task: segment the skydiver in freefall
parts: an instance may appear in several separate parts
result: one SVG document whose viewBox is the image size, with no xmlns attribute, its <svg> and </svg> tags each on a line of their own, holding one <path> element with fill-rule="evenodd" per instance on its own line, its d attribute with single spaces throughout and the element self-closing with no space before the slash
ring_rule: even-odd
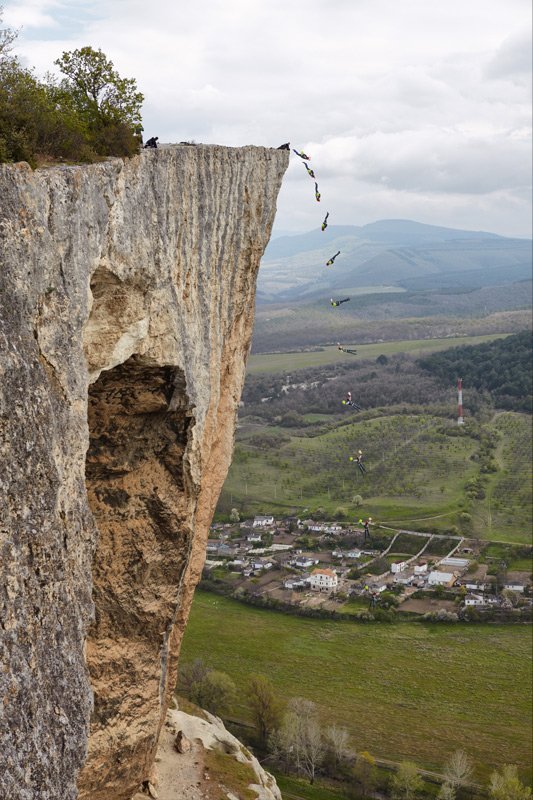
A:
<svg viewBox="0 0 533 800">
<path fill-rule="evenodd" d="M 310 160 L 310 157 L 303 152 L 299 152 L 295 149 L 293 147 L 293 151 L 296 155 L 305 160 Z"/>
<path fill-rule="evenodd" d="M 307 172 L 312 179 L 316 178 L 315 177 L 315 174 L 313 170 L 304 162 L 303 163 L 304 167 L 306 168 Z"/>
<path fill-rule="evenodd" d="M 352 354 L 357 354 L 357 351 L 353 349 L 345 348 L 340 345 L 340 343 L 337 343 L 337 349 L 345 353 Z"/>
<path fill-rule="evenodd" d="M 346 302 L 350 301 L 349 297 L 341 299 L 335 301 L 332 297 L 330 300 L 331 306 L 336 307 L 337 307 Z"/>
<path fill-rule="evenodd" d="M 328 224 L 327 219 L 328 221 L 329 213 L 330 212 L 327 212 L 321 227 L 322 232 L 323 231 L 327 228 Z"/>
<path fill-rule="evenodd" d="M 363 475 L 366 473 L 366 469 L 364 464 L 363 463 L 363 454 L 361 450 L 359 450 L 357 456 L 353 457 L 353 456 L 350 457 L 350 461 L 354 461 L 357 466 Z"/>
<path fill-rule="evenodd" d="M 352 400 L 352 396 L 351 392 L 347 392 L 347 394 L 346 398 L 342 402 L 343 405 L 352 406 L 355 410 L 360 411 L 361 407 L 356 403 Z"/>
<path fill-rule="evenodd" d="M 318 185 L 315 181 L 315 197 L 318 203 L 319 202 L 320 202 L 321 195 L 318 189 Z"/>
<path fill-rule="evenodd" d="M 326 262 L 326 266 L 334 265 L 333 264 L 336 258 L 340 253 L 342 251 L 339 251 L 334 255 Z"/>
</svg>

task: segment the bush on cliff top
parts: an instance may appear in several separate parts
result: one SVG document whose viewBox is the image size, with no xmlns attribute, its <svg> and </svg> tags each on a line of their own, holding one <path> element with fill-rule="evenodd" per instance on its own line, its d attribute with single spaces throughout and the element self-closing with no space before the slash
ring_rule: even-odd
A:
<svg viewBox="0 0 533 800">
<path fill-rule="evenodd" d="M 51 160 L 91 162 L 106 156 L 129 156 L 138 152 L 142 128 L 140 112 L 143 95 L 137 91 L 135 80 L 121 78 L 103 52 L 86 47 L 70 52 L 66 52 L 55 62 L 66 76 L 60 82 L 48 74 L 44 80 L 39 80 L 31 69 L 24 68 L 9 50 L 17 34 L 9 29 L 2 29 L 0 7 L 0 162 L 26 161 L 33 167 Z"/>
</svg>

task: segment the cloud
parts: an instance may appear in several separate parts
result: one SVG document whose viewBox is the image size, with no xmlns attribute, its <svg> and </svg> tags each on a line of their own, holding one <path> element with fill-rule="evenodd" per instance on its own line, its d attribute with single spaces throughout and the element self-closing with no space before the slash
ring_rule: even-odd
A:
<svg viewBox="0 0 533 800">
<path fill-rule="evenodd" d="M 262 144 L 275 147 L 287 140 L 311 152 L 323 192 L 349 221 L 370 208 L 378 219 L 404 208 L 420 219 L 446 225 L 456 221 L 458 208 L 480 227 L 504 233 L 530 230 L 527 186 L 530 167 L 531 98 L 529 89 L 531 9 L 527 0 L 450 0 L 446 3 L 429 3 L 425 0 L 327 0 L 268 0 L 197 0 L 192 4 L 162 0 L 151 10 L 143 0 L 4 0 L 7 13 L 28 19 L 19 41 L 19 51 L 43 74 L 63 50 L 89 44 L 104 49 L 122 75 L 135 77 L 146 98 L 143 116 L 146 133 L 168 141 L 192 140 L 231 145 Z M 280 228 L 305 228 L 314 223 L 316 208 L 306 201 L 312 185 L 298 162 L 290 168 L 280 201 Z M 365 193 L 369 200 L 365 209 L 358 198 Z M 41 18 L 43 30 L 28 27 Z"/>
<path fill-rule="evenodd" d="M 529 29 L 507 37 L 490 60 L 486 69 L 486 75 L 490 78 L 515 80 L 531 76 L 532 35 Z"/>
</svg>

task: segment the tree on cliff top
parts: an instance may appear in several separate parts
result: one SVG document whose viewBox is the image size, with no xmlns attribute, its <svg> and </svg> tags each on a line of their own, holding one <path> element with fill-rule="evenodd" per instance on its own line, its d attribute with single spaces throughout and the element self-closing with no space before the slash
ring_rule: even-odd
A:
<svg viewBox="0 0 533 800">
<path fill-rule="evenodd" d="M 114 154 L 129 155 L 137 150 L 142 129 L 141 108 L 144 97 L 142 93 L 138 93 L 135 78 L 122 78 L 114 68 L 113 64 L 101 50 L 87 46 L 76 50 L 64 52 L 61 57 L 54 62 L 66 77 L 55 88 L 57 102 L 61 105 L 72 103 L 81 117 L 85 122 L 90 133 L 93 145 L 100 154 Z"/>
<path fill-rule="evenodd" d="M 3 16 L 3 7 L 0 5 L 0 59 L 5 58 L 10 51 L 12 44 L 18 35 L 16 31 L 10 28 L 2 28 Z"/>
</svg>

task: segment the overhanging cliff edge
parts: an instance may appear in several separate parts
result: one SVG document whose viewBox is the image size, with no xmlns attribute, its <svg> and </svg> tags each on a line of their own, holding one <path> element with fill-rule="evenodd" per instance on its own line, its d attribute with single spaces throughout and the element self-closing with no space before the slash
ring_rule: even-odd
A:
<svg viewBox="0 0 533 800">
<path fill-rule="evenodd" d="M 76 798 L 127 800 L 148 774 L 174 682 L 180 642 L 203 561 L 208 527 L 231 459 L 236 415 L 251 338 L 257 269 L 274 221 L 277 194 L 288 163 L 289 152 L 257 147 L 231 148 L 201 145 L 170 147 L 96 165 L 32 170 L 26 164 L 0 166 L 0 649 L 0 686 L 3 708 L 0 720 L 0 771 L 9 800 L 68 800 Z"/>
</svg>

